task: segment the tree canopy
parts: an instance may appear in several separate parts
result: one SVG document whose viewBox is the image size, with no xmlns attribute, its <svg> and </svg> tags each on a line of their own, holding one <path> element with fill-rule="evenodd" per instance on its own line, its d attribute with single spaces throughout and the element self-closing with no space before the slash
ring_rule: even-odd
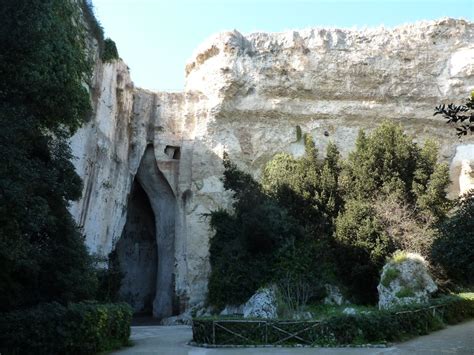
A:
<svg viewBox="0 0 474 355">
<path fill-rule="evenodd" d="M 95 279 L 90 266 L 90 260 L 83 240 L 67 209 L 69 201 L 79 198 L 82 189 L 81 182 L 71 162 L 72 157 L 67 140 L 87 118 L 91 108 L 87 85 L 92 69 L 87 55 L 85 37 L 79 10 L 74 2 L 59 0 L 4 0 L 0 9 L 0 78 L 0 196 L 0 267 L 2 271 L 0 278 L 0 306 L 3 310 L 31 305 L 43 301 L 71 301 L 89 297 L 95 286 Z"/>
</svg>

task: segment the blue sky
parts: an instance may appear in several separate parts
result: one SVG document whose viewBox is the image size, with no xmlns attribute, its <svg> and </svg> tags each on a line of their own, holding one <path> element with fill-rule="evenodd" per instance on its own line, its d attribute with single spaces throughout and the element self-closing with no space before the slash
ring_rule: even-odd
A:
<svg viewBox="0 0 474 355">
<path fill-rule="evenodd" d="M 213 33 L 236 29 L 243 33 L 258 31 L 278 32 L 287 30 L 311 27 L 324 27 L 361 28 L 382 25 L 389 27 L 425 19 L 438 19 L 446 16 L 474 20 L 474 0 L 367 0 L 363 1 L 349 0 L 342 1 L 334 0 L 93 0 L 96 14 L 105 29 L 106 36 L 111 37 L 117 44 L 120 55 L 130 67 L 133 80 L 137 86 L 153 90 L 182 91 L 184 87 L 184 66 L 196 47 Z"/>
</svg>

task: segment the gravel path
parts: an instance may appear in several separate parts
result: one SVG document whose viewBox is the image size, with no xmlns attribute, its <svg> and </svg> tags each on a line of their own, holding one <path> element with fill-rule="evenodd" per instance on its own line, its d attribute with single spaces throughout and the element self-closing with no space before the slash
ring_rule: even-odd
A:
<svg viewBox="0 0 474 355">
<path fill-rule="evenodd" d="M 196 347 L 192 347 L 187 344 L 192 337 L 191 327 L 185 326 L 174 326 L 170 327 L 156 326 L 140 326 L 132 327 L 132 334 L 131 338 L 135 345 L 118 351 L 112 354 L 148 354 L 171 355 L 238 355 L 275 354 L 279 355 L 288 354 L 300 355 L 319 354 L 370 354 L 388 355 L 401 354 L 459 354 L 474 355 L 474 321 L 464 323 L 449 327 L 443 330 L 386 348 L 264 348 L 208 349 Z"/>
</svg>

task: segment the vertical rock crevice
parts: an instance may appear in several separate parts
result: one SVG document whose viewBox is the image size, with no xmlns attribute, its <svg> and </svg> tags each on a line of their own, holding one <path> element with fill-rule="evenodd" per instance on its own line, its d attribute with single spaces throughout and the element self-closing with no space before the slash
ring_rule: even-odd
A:
<svg viewBox="0 0 474 355">
<path fill-rule="evenodd" d="M 158 259 L 156 237 L 155 217 L 150 202 L 146 193 L 136 179 L 133 183 L 128 204 L 127 219 L 121 236 L 116 245 L 116 253 L 123 276 L 119 293 L 120 299 L 131 305 L 135 314 L 139 314 L 148 315 L 152 313 L 153 307 L 153 303 L 156 293 L 156 287 Z"/>
<path fill-rule="evenodd" d="M 150 199 L 150 203 L 155 217 L 156 238 L 158 261 L 158 268 L 156 280 L 156 294 L 153 303 L 153 316 L 157 318 L 163 318 L 171 316 L 173 312 L 174 284 L 174 253 L 175 231 L 176 199 L 172 190 L 168 182 L 158 167 L 156 161 L 153 146 L 149 145 L 146 149 L 136 176 L 137 179 Z"/>
<path fill-rule="evenodd" d="M 148 313 L 159 319 L 171 316 L 173 312 L 174 288 L 174 257 L 176 198 L 167 180 L 157 166 L 153 147 L 149 145 L 146 149 L 142 159 L 133 184 L 127 212 L 127 220 L 121 237 L 116 246 L 120 264 L 125 276 L 122 282 L 120 293 L 122 299 L 132 305 L 135 313 Z"/>
</svg>

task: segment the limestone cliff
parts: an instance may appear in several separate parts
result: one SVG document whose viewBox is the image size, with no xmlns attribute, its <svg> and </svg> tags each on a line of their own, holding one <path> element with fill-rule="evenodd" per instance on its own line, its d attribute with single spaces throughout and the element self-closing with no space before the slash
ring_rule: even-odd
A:
<svg viewBox="0 0 474 355">
<path fill-rule="evenodd" d="M 432 137 L 441 144 L 441 159 L 452 162 L 453 196 L 460 192 L 459 177 L 462 161 L 474 162 L 474 138 L 470 136 L 460 142 L 442 120 L 432 118 L 434 106 L 441 102 L 457 102 L 474 89 L 474 24 L 463 20 L 444 19 L 439 21 L 423 22 L 390 29 L 381 28 L 364 30 L 316 29 L 278 33 L 256 33 L 244 35 L 236 31 L 219 34 L 202 45 L 186 66 L 186 85 L 183 93 L 151 92 L 134 87 L 126 65 L 120 61 L 107 64 L 97 62 L 92 91 L 94 99 L 94 117 L 72 138 L 77 170 L 84 180 L 83 199 L 72 206 L 71 211 L 83 229 L 91 251 L 105 255 L 113 249 L 124 232 L 130 193 L 138 170 L 150 170 L 149 158 L 143 159 L 147 146 L 152 147 L 158 172 L 163 178 L 155 178 L 155 184 L 165 184 L 176 202 L 169 205 L 173 225 L 171 238 L 173 243 L 166 270 L 173 273 L 174 305 L 160 316 L 181 311 L 205 298 L 208 272 L 208 243 L 211 233 L 203 214 L 220 206 L 227 207 L 230 199 L 221 186 L 222 154 L 225 149 L 237 164 L 258 177 L 263 166 L 276 152 L 286 151 L 298 156 L 303 153 L 303 142 L 297 138 L 297 130 L 311 134 L 321 152 L 332 139 L 344 154 L 352 150 L 358 129 L 371 129 L 384 119 L 399 122 L 420 141 Z M 146 188 L 148 178 L 137 176 L 138 180 L 150 198 L 157 229 L 166 207 L 153 207 L 161 195 Z"/>
</svg>

